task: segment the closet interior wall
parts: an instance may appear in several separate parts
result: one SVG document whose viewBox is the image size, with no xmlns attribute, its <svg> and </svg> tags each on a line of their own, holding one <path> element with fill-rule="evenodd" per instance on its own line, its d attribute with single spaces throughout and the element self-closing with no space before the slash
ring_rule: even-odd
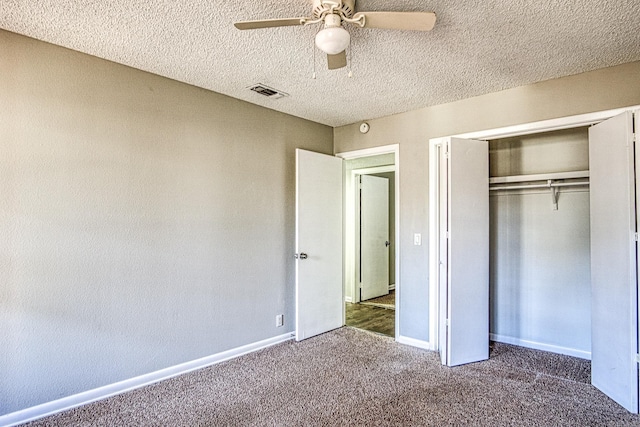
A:
<svg viewBox="0 0 640 427">
<path fill-rule="evenodd" d="M 551 188 L 538 188 L 490 191 L 490 331 L 492 340 L 582 357 L 591 358 L 590 246 L 589 185 L 580 185 L 573 187 L 558 187 L 556 211 Z M 578 128 L 490 141 L 489 148 L 490 178 L 539 174 L 552 176 L 559 172 L 589 171 L 588 128 Z M 535 182 L 525 182 L 517 184 L 539 184 L 547 182 L 544 178 Z"/>
</svg>

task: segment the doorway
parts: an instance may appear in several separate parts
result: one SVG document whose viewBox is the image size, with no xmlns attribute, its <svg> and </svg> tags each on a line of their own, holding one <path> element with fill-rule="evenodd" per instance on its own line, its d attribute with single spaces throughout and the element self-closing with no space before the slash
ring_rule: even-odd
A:
<svg viewBox="0 0 640 427">
<path fill-rule="evenodd" d="M 337 154 L 344 159 L 345 207 L 344 263 L 345 319 L 346 325 L 397 338 L 399 327 L 399 258 L 397 249 L 398 209 L 398 183 L 397 146 L 388 146 L 354 152 Z"/>
</svg>

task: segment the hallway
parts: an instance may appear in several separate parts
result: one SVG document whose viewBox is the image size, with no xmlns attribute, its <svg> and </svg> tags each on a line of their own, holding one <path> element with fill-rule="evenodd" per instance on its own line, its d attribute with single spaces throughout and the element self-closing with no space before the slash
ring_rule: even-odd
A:
<svg viewBox="0 0 640 427">
<path fill-rule="evenodd" d="M 393 290 L 389 295 L 359 303 L 345 303 L 345 321 L 346 325 L 384 335 L 391 337 L 395 337 L 395 293 Z"/>
</svg>

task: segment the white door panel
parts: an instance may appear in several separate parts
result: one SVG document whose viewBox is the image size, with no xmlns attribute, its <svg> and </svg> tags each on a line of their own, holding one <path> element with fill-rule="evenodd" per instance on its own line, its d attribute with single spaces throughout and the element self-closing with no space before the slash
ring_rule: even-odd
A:
<svg viewBox="0 0 640 427">
<path fill-rule="evenodd" d="M 298 257 L 296 261 L 296 340 L 302 340 L 340 327 L 344 325 L 343 287 L 342 200 L 342 160 L 337 157 L 296 149 L 296 253 Z"/>
<path fill-rule="evenodd" d="M 636 227 L 633 125 L 633 115 L 629 111 L 591 127 L 589 133 L 591 250 L 592 314 L 592 384 L 630 411 L 638 413 L 638 366 L 636 361 L 638 333 L 637 307 L 638 303 L 636 269 L 637 257 L 634 236 Z"/>
<path fill-rule="evenodd" d="M 446 366 L 448 358 L 448 329 L 446 319 L 448 319 L 448 241 L 447 235 L 448 225 L 448 169 L 447 144 L 442 144 L 437 147 L 438 161 L 438 214 L 438 286 L 440 298 L 439 301 L 439 328 L 438 332 L 440 341 L 440 355 L 442 364 Z"/>
<path fill-rule="evenodd" d="M 361 261 L 360 275 L 361 279 L 361 300 L 366 300 L 388 294 L 389 290 L 389 186 L 389 179 L 368 175 L 361 175 L 360 217 L 361 221 L 360 233 L 361 245 L 360 255 Z"/>
<path fill-rule="evenodd" d="M 448 144 L 447 185 L 447 209 L 446 216 L 448 236 L 447 243 L 447 275 L 448 281 L 445 297 L 446 317 L 446 365 L 452 366 L 484 360 L 489 357 L 489 190 L 488 145 L 487 141 L 466 140 L 452 137 Z"/>
</svg>

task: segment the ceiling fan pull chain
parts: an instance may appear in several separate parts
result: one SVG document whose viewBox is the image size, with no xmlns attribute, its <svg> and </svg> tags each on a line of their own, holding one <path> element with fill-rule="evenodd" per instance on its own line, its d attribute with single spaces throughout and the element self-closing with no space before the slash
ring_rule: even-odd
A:
<svg viewBox="0 0 640 427">
<path fill-rule="evenodd" d="M 313 49 L 313 55 L 312 53 L 313 59 L 312 77 L 312 79 L 316 79 L 316 58 L 315 49 Z"/>
<path fill-rule="evenodd" d="M 352 78 L 353 75 L 352 70 L 352 43 L 350 38 L 349 43 L 348 54 L 349 58 L 348 63 L 349 68 L 348 77 L 351 78 Z"/>
<path fill-rule="evenodd" d="M 315 44 L 313 41 L 311 44 L 312 48 L 313 66 L 312 79 L 316 80 L 316 53 Z"/>
</svg>

